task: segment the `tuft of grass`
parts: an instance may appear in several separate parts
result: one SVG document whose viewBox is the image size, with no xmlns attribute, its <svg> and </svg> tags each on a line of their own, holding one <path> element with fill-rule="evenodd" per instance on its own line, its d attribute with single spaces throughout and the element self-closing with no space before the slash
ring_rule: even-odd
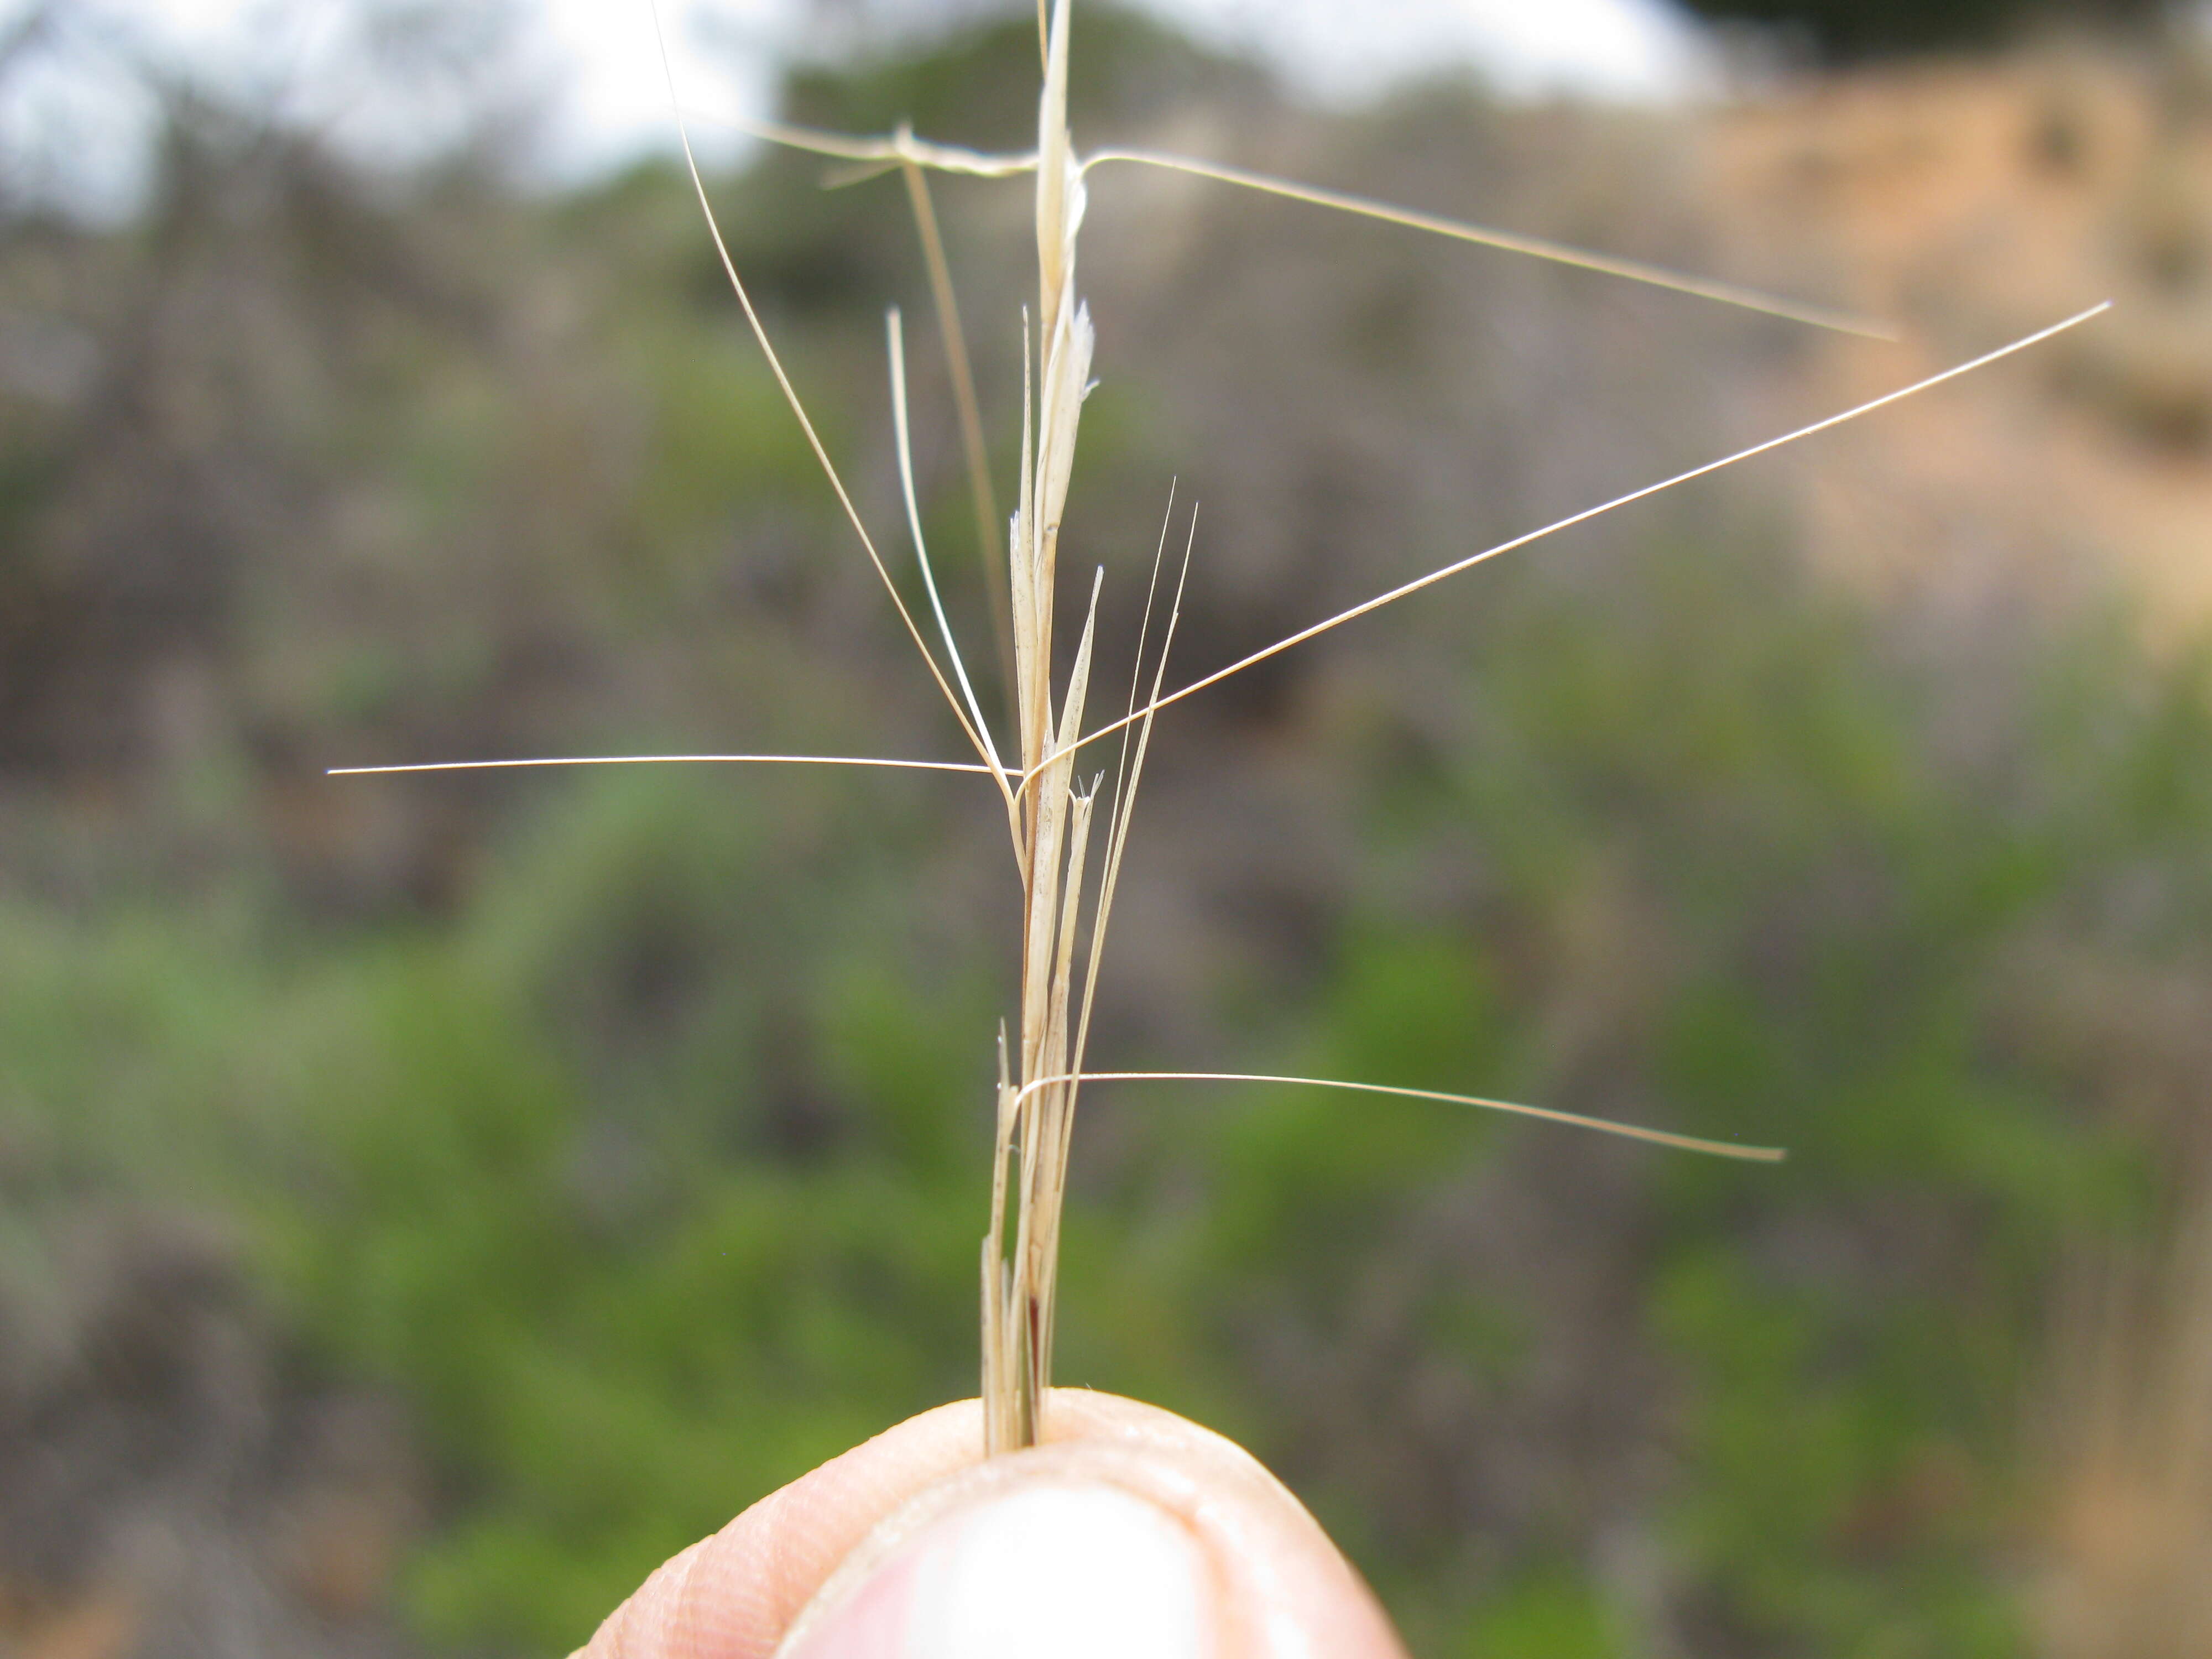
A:
<svg viewBox="0 0 2212 1659">
<path fill-rule="evenodd" d="M 1002 801 L 1021 892 L 1018 1005 L 1012 1033 L 1001 1024 L 988 1224 L 981 1258 L 981 1389 L 988 1450 L 1011 1450 L 1036 1442 L 1052 1371 L 1060 1245 L 1070 1146 L 1079 1092 L 1085 1083 L 1200 1082 L 1351 1091 L 1516 1113 L 1729 1158 L 1773 1163 L 1782 1153 L 1461 1093 L 1340 1079 L 1201 1070 L 1086 1071 L 1085 1060 L 1103 944 L 1154 723 L 1160 711 L 1322 635 L 1506 553 L 1893 404 L 2042 343 L 2103 313 L 2101 304 L 1910 385 L 1457 558 L 1165 692 L 1165 674 L 1199 523 L 1194 507 L 1183 512 L 1182 552 L 1171 595 L 1161 581 L 1178 510 L 1170 491 L 1125 709 L 1086 728 L 1103 569 L 1094 571 L 1072 664 L 1056 683 L 1060 535 L 1097 341 L 1077 278 L 1091 170 L 1109 163 L 1155 167 L 1455 240 L 1480 244 L 1834 331 L 1894 340 L 1885 325 L 1742 288 L 1192 158 L 1133 148 L 1079 153 L 1067 120 L 1072 0 L 1038 0 L 1037 140 L 1034 150 L 1000 155 L 925 141 L 904 124 L 885 137 L 850 137 L 769 123 L 749 124 L 758 137 L 834 159 L 839 184 L 896 170 L 905 182 L 948 359 L 970 496 L 1009 703 L 1003 751 L 943 607 L 915 487 L 902 317 L 886 317 L 890 393 L 906 523 L 937 641 L 932 646 L 777 352 L 716 222 L 692 149 L 672 66 L 667 70 L 688 171 L 719 260 L 796 423 L 974 761 L 738 754 L 428 762 L 346 773 L 653 762 L 782 763 L 975 773 L 988 777 Z M 1032 179 L 1038 304 L 1021 319 L 1024 368 L 1019 478 L 1004 546 L 965 336 L 927 180 L 933 171 L 996 180 Z M 1079 767 L 1083 750 L 1109 737 L 1120 739 L 1112 783 Z M 1148 641 L 1164 602 L 1158 647 Z"/>
</svg>

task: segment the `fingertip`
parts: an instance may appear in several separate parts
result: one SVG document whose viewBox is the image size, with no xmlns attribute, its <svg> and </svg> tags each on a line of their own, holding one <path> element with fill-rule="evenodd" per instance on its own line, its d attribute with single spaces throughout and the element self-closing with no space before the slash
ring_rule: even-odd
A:
<svg viewBox="0 0 2212 1659">
<path fill-rule="evenodd" d="M 1208 1659 L 1221 1650 L 1215 1626 L 1220 1594 L 1198 1540 L 1166 1511 L 1115 1485 L 1048 1478 L 1020 1480 L 938 1514 L 801 1620 L 779 1652 L 779 1659 Z"/>
<path fill-rule="evenodd" d="M 799 1479 L 665 1565 L 603 1626 L 580 1659 L 986 1659 L 997 1653 L 1200 1655 L 1239 1659 L 1325 1654 L 1347 1659 L 1397 1659 L 1403 1650 L 1371 1593 L 1294 1497 L 1240 1446 L 1171 1413 L 1112 1395 L 1059 1389 L 1048 1401 L 1047 1445 L 983 1462 L 980 1410 L 972 1400 L 921 1414 Z"/>
<path fill-rule="evenodd" d="M 1292 1494 L 1238 1445 L 1173 1414 L 1114 1396 L 1060 1390 L 1050 1401 L 1048 1444 L 969 1467 L 922 1489 L 876 1528 L 804 1610 L 778 1659 L 995 1659 L 998 1655 L 1106 1656 L 1141 1653 L 1205 1659 L 1274 1659 L 1324 1654 L 1347 1659 L 1395 1659 L 1403 1651 L 1373 1595 Z"/>
<path fill-rule="evenodd" d="M 768 1659 L 802 1607 L 881 1522 L 922 1489 L 981 1458 L 981 1407 L 973 1400 L 940 1407 L 901 1423 L 757 1502 L 720 1531 L 671 1559 L 605 1620 L 575 1659 Z"/>
</svg>

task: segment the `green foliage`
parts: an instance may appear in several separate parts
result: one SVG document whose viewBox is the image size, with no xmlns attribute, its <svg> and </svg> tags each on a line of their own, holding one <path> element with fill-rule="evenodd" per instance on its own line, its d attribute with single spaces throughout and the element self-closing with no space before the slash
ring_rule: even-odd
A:
<svg viewBox="0 0 2212 1659">
<path fill-rule="evenodd" d="M 1471 1659 L 1494 1655 L 1541 1655 L 1547 1659 L 1616 1659 L 1627 1650 L 1617 1619 L 1577 1573 L 1556 1571 L 1533 1574 L 1498 1593 L 1473 1623 L 1462 1651 Z"/>
<path fill-rule="evenodd" d="M 1449 1217 L 1534 1155 L 1629 1170 L 1609 1200 L 1678 1402 L 1658 1536 L 1718 1629 L 1752 1646 L 1896 1655 L 2017 1651 L 1990 1565 L 2001 1544 L 2011 1401 L 2057 1239 L 2130 1203 L 2131 1155 L 1995 1022 L 2012 948 L 2081 914 L 2121 866 L 2157 873 L 2202 915 L 2204 799 L 2179 760 L 2205 741 L 2202 708 L 2145 672 L 2037 656 L 2003 757 L 1962 772 L 1932 750 L 1927 677 L 1880 654 L 1863 628 L 1746 554 L 1654 549 L 1601 599 L 1532 579 L 1497 587 L 1456 695 L 1480 720 L 1388 792 L 1395 846 L 1475 842 L 1492 878 L 1471 920 L 1370 906 L 1345 922 L 1311 998 L 1247 1032 L 1255 1064 L 1526 1095 L 1583 1110 L 1626 1098 L 1686 1128 L 1788 1141 L 1793 1160 L 1777 1171 L 1560 1146 L 1565 1133 L 1440 1107 L 1283 1090 L 1097 1094 L 1126 1150 L 1111 1180 L 1079 1180 L 1067 1251 L 1069 1376 L 1197 1411 L 1286 1468 L 1435 1650 L 1577 1657 L 1625 1650 L 1573 1508 L 1486 1540 L 1478 1573 L 1449 1514 L 1486 1489 L 1479 1453 L 1431 1446 L 1442 1521 L 1328 1442 L 1366 1412 L 1370 1436 L 1398 1434 L 1388 1398 L 1334 1393 L 1328 1378 L 1430 1374 L 1499 1400 L 1526 1386 L 1554 1311 L 1528 1283 L 1449 1247 Z M 898 1416 L 969 1389 L 988 1050 L 1000 972 L 980 939 L 921 972 L 896 921 L 929 834 L 869 782 L 629 775 L 542 796 L 452 922 L 304 943 L 280 961 L 240 915 L 72 921 L 17 902 L 0 934 L 13 1120 L 60 1179 L 188 1194 L 242 1218 L 292 1328 L 324 1365 L 389 1380 L 411 1403 L 455 1496 L 409 1575 L 410 1604 L 428 1635 L 543 1650 L 573 1643 L 653 1563 L 772 1486 Z M 1546 939 L 1595 880 L 1625 881 L 1657 975 L 1593 1062 L 1543 1035 L 1596 994 Z"/>
<path fill-rule="evenodd" d="M 444 1455 L 479 1494 L 413 1576 L 414 1605 L 433 1634 L 546 1649 L 573 1643 L 656 1562 L 727 1517 L 733 1494 L 766 1491 L 896 1417 L 960 1391 L 968 1379 L 974 1220 L 945 1188 L 979 1162 L 977 1126 L 944 1103 L 975 1093 L 977 1055 L 958 1048 L 823 934 L 835 903 L 811 884 L 799 894 L 758 861 L 758 819 L 711 785 L 630 778 L 574 799 L 567 824 L 525 848 L 451 939 L 417 942 L 356 987 L 355 1020 L 305 1064 L 319 1078 L 317 1153 L 271 1208 L 276 1271 L 300 1317 L 336 1364 L 401 1382 Z M 982 1025 L 988 1001 L 952 982 L 938 990 Z M 773 976 L 745 969 L 771 944 L 779 956 Z"/>
</svg>

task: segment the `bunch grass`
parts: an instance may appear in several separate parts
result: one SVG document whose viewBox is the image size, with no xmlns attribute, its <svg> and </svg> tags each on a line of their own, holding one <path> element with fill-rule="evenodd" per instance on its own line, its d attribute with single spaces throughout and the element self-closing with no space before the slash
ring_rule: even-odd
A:
<svg viewBox="0 0 2212 1659">
<path fill-rule="evenodd" d="M 933 647 L 827 450 L 751 300 L 712 210 L 672 73 L 668 75 L 687 170 L 719 260 L 793 416 L 973 760 L 748 754 L 526 757 L 331 769 L 343 774 L 653 763 L 811 764 L 968 773 L 988 778 L 1000 799 L 1022 896 L 1018 1006 L 1012 1031 L 1000 1026 L 988 1228 L 981 1246 L 981 1393 L 988 1451 L 1012 1451 L 1041 1438 L 1052 1367 L 1060 1241 L 1073 1124 L 1083 1085 L 1176 1080 L 1302 1086 L 1504 1111 L 1724 1158 L 1771 1163 L 1782 1152 L 1467 1094 L 1334 1079 L 1206 1071 L 1088 1071 L 1085 1061 L 1103 949 L 1154 724 L 1161 711 L 1306 641 L 1505 553 L 1878 410 L 2039 343 L 2107 310 L 2103 304 L 1846 410 L 1614 497 L 1436 568 L 1168 691 L 1165 676 L 1197 537 L 1197 513 L 1170 499 L 1155 553 L 1126 703 L 1116 715 L 1089 726 L 1103 569 L 1093 571 L 1071 668 L 1054 688 L 1062 525 L 1095 356 L 1096 333 L 1078 284 L 1078 257 L 1091 171 L 1111 162 L 1159 168 L 1462 242 L 1480 244 L 1840 332 L 1888 341 L 1899 337 L 1889 325 L 1741 287 L 1193 158 L 1132 148 L 1079 154 L 1067 120 L 1072 0 L 1040 0 L 1037 138 L 1034 150 L 995 154 L 927 142 L 902 125 L 887 136 L 853 137 L 760 121 L 736 124 L 761 138 L 838 161 L 833 185 L 898 172 L 913 215 L 945 356 L 1006 708 L 1003 750 L 945 609 L 926 538 L 915 477 L 902 315 L 886 314 L 886 352 L 902 507 L 937 643 Z M 1004 181 L 1033 177 L 1037 301 L 1024 314 L 1020 477 L 1003 533 L 967 339 L 927 180 L 933 171 Z M 1113 773 L 1081 771 L 1083 752 L 1107 738 L 1119 738 Z M 1181 546 L 1172 587 L 1162 580 L 1179 525 Z"/>
</svg>

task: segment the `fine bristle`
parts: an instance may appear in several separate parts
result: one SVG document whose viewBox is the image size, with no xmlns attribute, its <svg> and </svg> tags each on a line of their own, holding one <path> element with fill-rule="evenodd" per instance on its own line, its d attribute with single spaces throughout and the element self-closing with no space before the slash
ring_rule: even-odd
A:
<svg viewBox="0 0 2212 1659">
<path fill-rule="evenodd" d="M 1121 164 L 1170 171 L 1428 234 L 1617 278 L 1834 332 L 1894 343 L 1903 334 L 1894 325 L 1738 284 L 1497 227 L 1487 226 L 1206 160 L 1146 149 L 1119 148 L 1092 152 L 1075 170 L 1079 179 L 1099 166 Z M 858 137 L 725 116 L 702 115 L 698 118 L 781 146 L 851 163 L 824 181 L 839 189 L 903 167 L 912 173 L 939 171 L 972 177 L 1004 178 L 1044 168 L 1043 151 L 990 153 L 921 141 L 904 126 L 884 137 Z M 1054 213 L 1051 222 L 1064 228 L 1064 216 Z"/>
<path fill-rule="evenodd" d="M 975 383 L 972 361 L 925 168 L 908 157 L 901 163 L 945 353 L 958 424 L 983 578 L 1002 681 L 1011 692 L 1013 683 L 1013 644 L 997 501 Z"/>
<path fill-rule="evenodd" d="M 1111 162 L 1138 165 L 1182 173 L 1573 268 L 1606 275 L 1835 332 L 1893 343 L 1902 337 L 1894 325 L 1717 280 L 1674 271 L 1644 262 L 1573 247 L 1545 239 L 1476 224 L 1206 161 L 1146 149 L 1122 149 L 1096 152 L 1085 161 L 1085 170 Z"/>
<path fill-rule="evenodd" d="M 1083 737 L 1079 744 L 1086 745 L 1332 629 L 1487 562 L 1626 507 L 1862 417 L 2035 346 L 2110 311 L 2112 302 L 2108 300 L 1985 354 L 1844 410 L 1613 498 L 1468 556 L 1380 593 L 1261 648 Z M 1048 765 L 1062 758 L 1056 753 L 1044 758 Z"/>
<path fill-rule="evenodd" d="M 800 765 L 967 773 L 998 776 L 993 766 L 981 763 L 889 757 L 752 754 L 685 753 L 571 757 L 537 757 L 347 766 L 325 769 L 325 775 L 343 776 L 616 765 L 711 764 Z"/>
<path fill-rule="evenodd" d="M 915 483 L 906 382 L 902 325 L 900 313 L 895 307 L 887 313 L 886 325 L 896 454 L 908 528 L 933 613 L 988 764 L 1006 797 L 1010 813 L 1016 805 L 987 720 L 981 708 L 945 611 L 928 555 Z"/>
<path fill-rule="evenodd" d="M 1033 1080 L 1028 1089 L 1045 1090 L 1085 1083 L 1184 1082 L 1261 1085 L 1352 1092 L 1468 1107 L 1576 1127 L 1656 1145 L 1741 1161 L 1778 1164 L 1787 1158 L 1786 1149 L 1716 1140 L 1547 1108 L 1460 1093 L 1354 1080 L 1279 1074 L 1194 1071 L 1145 1071 L 1141 1072 L 1086 1072 L 1047 1076 Z"/>
<path fill-rule="evenodd" d="M 739 275 L 709 200 L 686 125 L 678 114 L 678 131 L 686 170 L 720 264 L 787 403 L 910 638 L 957 721 L 981 758 L 988 760 L 987 745 L 965 714 L 913 618 L 771 341 Z M 672 105 L 678 104 L 672 63 L 656 3 L 652 9 L 661 61 Z"/>
</svg>

